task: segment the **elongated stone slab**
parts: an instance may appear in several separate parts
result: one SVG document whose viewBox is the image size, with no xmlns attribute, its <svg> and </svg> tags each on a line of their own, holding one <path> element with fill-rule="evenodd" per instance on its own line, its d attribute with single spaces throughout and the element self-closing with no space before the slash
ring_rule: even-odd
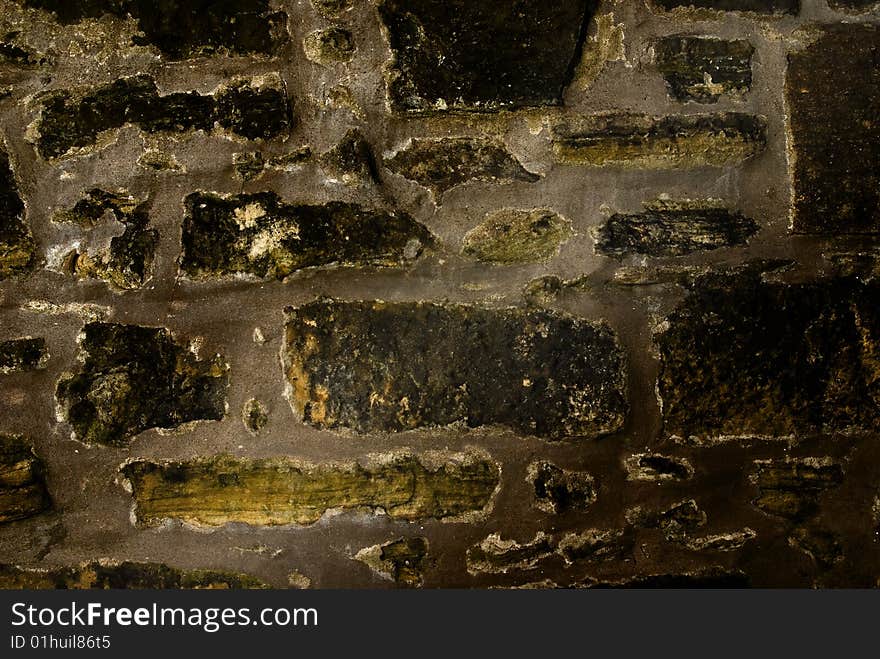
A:
<svg viewBox="0 0 880 659">
<path fill-rule="evenodd" d="M 429 230 L 406 214 L 366 208 L 353 203 L 333 202 L 321 205 L 297 205 L 285 203 L 273 192 L 224 197 L 208 193 L 194 193 L 186 197 L 182 244 L 181 268 L 190 278 L 201 279 L 238 273 L 281 279 L 300 269 L 334 264 L 353 265 L 401 266 L 416 259 L 426 247 L 435 243 Z"/>
<path fill-rule="evenodd" d="M 169 518 L 204 526 L 218 526 L 231 522 L 261 525 L 312 524 L 329 511 L 342 509 L 376 513 L 380 511 L 395 519 L 405 520 L 454 518 L 469 514 L 482 514 L 491 503 L 500 479 L 499 467 L 487 458 L 471 453 L 418 458 L 410 454 L 375 456 L 364 464 L 358 462 L 313 464 L 282 457 L 252 460 L 223 456 L 180 462 L 158 463 L 147 461 L 131 461 L 120 469 L 129 482 L 135 503 L 134 514 L 139 525 L 154 526 Z"/>
<path fill-rule="evenodd" d="M 288 310 L 283 355 L 291 405 L 298 419 L 319 428 L 349 428 L 361 433 L 388 432 L 461 423 L 469 426 L 502 425 L 527 434 L 550 438 L 603 435 L 620 429 L 627 411 L 624 357 L 615 334 L 607 325 L 545 311 L 499 310 L 449 304 L 320 301 Z"/>
</svg>

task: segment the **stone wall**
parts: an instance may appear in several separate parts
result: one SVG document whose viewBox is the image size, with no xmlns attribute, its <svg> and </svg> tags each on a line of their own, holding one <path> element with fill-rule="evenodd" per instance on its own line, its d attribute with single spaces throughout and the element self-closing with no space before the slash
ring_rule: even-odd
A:
<svg viewBox="0 0 880 659">
<path fill-rule="evenodd" d="M 864 0 L 188 0 L 0 0 L 0 585 L 8 587 L 480 587 L 704 586 L 877 587 L 880 570 L 880 250 L 880 6 Z"/>
</svg>

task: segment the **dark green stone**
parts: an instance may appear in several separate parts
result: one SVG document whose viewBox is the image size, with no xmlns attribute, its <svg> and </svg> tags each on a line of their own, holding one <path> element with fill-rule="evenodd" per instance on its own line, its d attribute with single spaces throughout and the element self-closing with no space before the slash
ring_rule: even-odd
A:
<svg viewBox="0 0 880 659">
<path fill-rule="evenodd" d="M 499 109 L 562 104 L 563 92 L 579 59 L 587 24 L 596 9 L 594 0 L 576 0 L 497 2 L 493 0 L 383 0 L 379 6 L 380 15 L 387 29 L 394 60 L 389 95 L 393 109 L 402 112 L 428 112 L 440 109 L 490 111 Z"/>
<path fill-rule="evenodd" d="M 398 266 L 417 257 L 425 246 L 433 245 L 433 238 L 427 229 L 405 214 L 368 209 L 355 204 L 336 202 L 319 205 L 287 205 L 273 192 L 239 195 L 227 198 L 205 193 L 193 193 L 185 201 L 186 213 L 183 226 L 181 269 L 190 277 L 201 278 L 234 273 L 244 273 L 281 279 L 299 269 L 332 264 Z"/>
<path fill-rule="evenodd" d="M 729 41 L 715 38 L 683 36 L 672 36 L 659 39 L 654 46 L 658 68 L 666 81 L 671 97 L 681 101 L 694 101 L 702 103 L 715 103 L 723 93 L 735 92 L 740 93 L 748 91 L 751 85 L 751 59 L 754 49 L 749 42 L 742 40 Z"/>
<path fill-rule="evenodd" d="M 789 54 L 785 91 L 789 114 L 790 147 L 795 155 L 791 160 L 794 191 L 793 232 L 811 234 L 880 233 L 880 173 L 877 166 L 880 154 L 880 26 L 864 24 L 824 26 L 821 36 L 802 50 Z"/>
<path fill-rule="evenodd" d="M 389 432 L 459 423 L 474 427 L 497 424 L 531 435 L 556 439 L 571 436 L 599 436 L 620 430 L 627 412 L 624 357 L 614 332 L 606 325 L 545 311 L 483 308 L 449 304 L 320 301 L 287 311 L 284 359 L 290 389 L 290 401 L 299 419 L 318 428 L 350 428 L 360 432 Z"/>
<path fill-rule="evenodd" d="M 140 432 L 150 428 L 175 428 L 186 422 L 201 420 L 218 420 L 224 417 L 228 378 L 227 369 L 220 356 L 199 360 L 186 345 L 176 341 L 167 329 L 96 322 L 85 325 L 80 345 L 81 361 L 77 371 L 63 376 L 57 386 L 56 397 L 64 417 L 81 442 L 124 446 Z"/>
<path fill-rule="evenodd" d="M 761 264 L 729 273 L 711 274 L 697 279 L 685 301 L 668 317 L 668 329 L 657 337 L 660 357 L 659 394 L 661 398 L 665 430 L 668 435 L 704 438 L 731 436 L 797 436 L 849 430 L 877 430 L 880 424 L 880 283 L 866 283 L 853 278 L 834 278 L 790 284 L 764 281 Z"/>
<path fill-rule="evenodd" d="M 0 373 L 35 370 L 42 366 L 48 356 L 45 339 L 41 338 L 21 338 L 0 342 Z"/>
</svg>

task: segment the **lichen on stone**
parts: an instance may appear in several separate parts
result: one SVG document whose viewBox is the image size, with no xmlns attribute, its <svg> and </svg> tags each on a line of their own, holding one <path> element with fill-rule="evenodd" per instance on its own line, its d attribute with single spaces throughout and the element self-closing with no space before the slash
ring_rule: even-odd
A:
<svg viewBox="0 0 880 659">
<path fill-rule="evenodd" d="M 538 262 L 549 258 L 558 252 L 560 245 L 567 241 L 572 234 L 571 223 L 550 209 L 519 210 L 515 209 L 503 209 L 488 214 L 484 222 L 467 233 L 464 238 L 462 253 L 485 262 L 504 264 Z"/>
<path fill-rule="evenodd" d="M 64 374 L 57 384 L 56 395 L 60 417 L 70 425 L 76 439 L 89 444 L 124 445 L 142 431 L 152 428 L 174 428 L 193 420 L 220 420 L 225 414 L 228 367 L 219 354 L 202 360 L 186 345 L 175 339 L 166 328 L 96 322 L 85 325 L 80 341 L 80 364 L 76 372 Z"/>
<path fill-rule="evenodd" d="M 135 504 L 134 514 L 139 526 L 155 526 L 167 519 L 175 519 L 195 525 L 218 526 L 231 522 L 264 525 L 313 524 L 330 511 L 347 510 L 385 514 L 399 520 L 450 519 L 482 514 L 490 506 L 499 483 L 500 469 L 495 463 L 478 453 L 453 454 L 422 458 L 406 453 L 376 456 L 365 464 L 357 462 L 311 464 L 283 457 L 250 460 L 225 456 L 161 463 L 140 460 L 126 463 L 121 470 L 130 485 Z"/>
<path fill-rule="evenodd" d="M 47 510 L 53 505 L 45 483 L 45 464 L 35 453 L 32 445 L 23 436 L 4 433 L 0 433 L 0 525 L 31 517 Z"/>
</svg>

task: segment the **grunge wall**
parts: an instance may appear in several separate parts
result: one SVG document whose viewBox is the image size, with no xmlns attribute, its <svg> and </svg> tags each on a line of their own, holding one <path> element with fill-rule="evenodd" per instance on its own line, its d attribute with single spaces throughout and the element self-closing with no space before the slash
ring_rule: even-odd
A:
<svg viewBox="0 0 880 659">
<path fill-rule="evenodd" d="M 498 587 L 673 586 L 870 587 L 880 575 L 880 259 L 880 35 L 878 6 L 862 0 L 252 0 L 0 0 L 0 584 L 9 587 Z"/>
</svg>

